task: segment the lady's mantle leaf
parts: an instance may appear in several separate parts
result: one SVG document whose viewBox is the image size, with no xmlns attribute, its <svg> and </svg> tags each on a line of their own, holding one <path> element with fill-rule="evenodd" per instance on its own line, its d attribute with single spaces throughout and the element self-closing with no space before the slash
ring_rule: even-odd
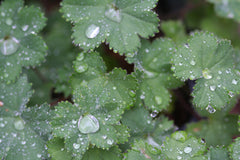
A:
<svg viewBox="0 0 240 160">
<path fill-rule="evenodd" d="M 135 53 L 133 57 L 126 58 L 128 61 L 135 64 L 136 73 L 138 81 L 139 79 L 140 85 L 139 89 L 137 92 L 137 102 L 138 104 L 143 102 L 148 108 L 155 111 L 159 111 L 166 108 L 170 101 L 171 96 L 168 89 L 179 87 L 181 84 L 180 80 L 178 80 L 173 76 L 173 72 L 171 70 L 171 65 L 170 63 L 171 57 L 175 49 L 175 44 L 169 39 L 156 39 L 152 44 L 147 41 L 142 41 L 142 46 L 139 51 L 140 52 Z"/>
<path fill-rule="evenodd" d="M 234 142 L 229 146 L 229 150 L 231 158 L 234 160 L 238 160 L 240 156 L 240 151 L 239 153 L 240 149 L 240 138 L 239 137 L 234 140 L 236 142 Z"/>
<path fill-rule="evenodd" d="M 221 0 L 223 1 L 217 0 L 207 0 L 210 2 L 215 4 L 215 10 L 218 15 L 229 18 L 236 20 L 238 22 L 240 22 L 240 10 L 239 12 L 240 5 L 240 1 L 238 0 Z"/>
<path fill-rule="evenodd" d="M 173 55 L 173 59 L 175 75 L 183 80 L 189 79 L 193 80 L 197 79 L 196 84 L 194 88 L 193 95 L 193 103 L 202 108 L 206 108 L 211 113 L 215 112 L 214 108 L 218 109 L 223 108 L 233 95 L 234 93 L 238 93 L 240 90 L 240 77 L 238 73 L 235 69 L 233 57 L 233 49 L 229 41 L 217 38 L 213 34 L 201 32 L 195 32 L 188 41 L 185 45 L 181 46 L 177 49 L 176 54 Z"/>
<path fill-rule="evenodd" d="M 204 143 L 201 142 L 201 139 L 197 139 L 194 137 L 188 136 L 186 132 L 182 131 L 177 131 L 171 135 L 171 138 L 167 137 L 162 149 L 162 153 L 168 158 L 165 158 L 170 160 L 183 159 L 187 159 L 189 160 L 195 157 L 197 157 L 201 155 L 206 151 L 206 147 Z"/>
<path fill-rule="evenodd" d="M 90 144 L 95 145 L 99 148 L 106 149 L 110 148 L 112 146 L 117 143 L 122 143 L 126 141 L 129 136 L 127 128 L 119 123 L 121 114 L 123 113 L 123 109 L 117 109 L 117 104 L 107 104 L 98 108 L 90 110 L 86 110 L 89 106 L 89 109 L 91 105 L 81 106 L 81 104 L 76 104 L 74 105 L 68 102 L 61 102 L 56 108 L 56 115 L 51 123 L 53 127 L 53 132 L 55 136 L 65 139 L 65 146 L 67 150 L 72 152 L 77 159 L 81 159 L 84 154 L 89 148 Z"/>
<path fill-rule="evenodd" d="M 138 35 L 142 37 L 146 38 L 152 35 L 158 31 L 157 26 L 159 21 L 156 14 L 152 10 L 156 4 L 156 0 L 115 0 L 117 1 L 109 0 L 101 0 L 97 1 L 93 0 L 77 0 L 79 1 L 71 0 L 64 0 L 61 4 L 63 13 L 65 18 L 73 22 L 75 26 L 73 30 L 74 43 L 86 50 L 93 49 L 101 43 L 105 41 L 109 43 L 110 47 L 117 51 L 121 53 L 127 53 L 136 51 L 139 46 L 140 48 L 140 41 Z"/>
<path fill-rule="evenodd" d="M 30 86 L 27 82 L 27 77 L 20 77 L 18 81 L 14 84 L 8 85 L 4 84 L 0 84 L 2 91 L 0 94 L 1 101 L 4 102 L 0 108 L 0 126 L 1 130 L 0 135 L 0 156 L 4 159 L 10 159 L 27 160 L 47 158 L 47 155 L 45 147 L 45 140 L 49 138 L 49 133 L 52 131 L 48 124 L 48 121 L 51 117 L 51 113 L 47 105 L 43 105 L 38 108 L 24 108 L 27 102 L 32 93 L 30 90 Z M 36 115 L 32 114 L 33 112 L 39 115 L 37 117 L 36 119 Z M 34 111 L 38 111 L 37 113 Z"/>
<path fill-rule="evenodd" d="M 39 8 L 31 7 L 23 7 L 23 0 L 5 0 L 0 7 L 0 56 L 0 80 L 10 83 L 8 82 L 14 81 L 21 71 L 22 66 L 34 66 L 40 63 L 44 58 L 47 48 L 44 42 L 40 37 L 35 34 L 44 27 L 46 20 Z"/>
</svg>

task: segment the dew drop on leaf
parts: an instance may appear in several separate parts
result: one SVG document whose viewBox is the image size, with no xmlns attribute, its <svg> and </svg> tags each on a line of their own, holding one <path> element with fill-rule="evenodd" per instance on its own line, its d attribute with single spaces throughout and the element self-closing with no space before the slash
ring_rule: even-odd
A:
<svg viewBox="0 0 240 160">
<path fill-rule="evenodd" d="M 237 83 L 237 80 L 233 79 L 232 82 L 232 84 L 237 85 L 238 81 Z"/>
<path fill-rule="evenodd" d="M 115 22 L 116 22 L 120 23 L 122 19 L 122 18 L 120 10 L 117 9 L 112 7 L 108 7 L 106 11 L 105 12 L 105 16 L 109 19 Z"/>
<path fill-rule="evenodd" d="M 84 58 L 84 53 L 80 53 L 77 58 L 78 61 L 82 61 Z"/>
<path fill-rule="evenodd" d="M 209 87 L 211 91 L 215 91 L 216 87 L 217 86 L 211 86 Z"/>
<path fill-rule="evenodd" d="M 112 145 L 114 141 L 111 139 L 107 139 L 107 144 Z"/>
<path fill-rule="evenodd" d="M 88 64 L 84 63 L 82 63 L 78 65 L 75 67 L 75 69 L 78 73 L 82 73 L 86 71 L 87 71 L 88 67 Z"/>
<path fill-rule="evenodd" d="M 102 138 L 105 139 L 107 138 L 107 135 L 103 135 Z"/>
<path fill-rule="evenodd" d="M 162 98 L 159 96 L 155 96 L 155 98 L 154 98 L 156 103 L 159 105 L 163 104 L 162 103 Z"/>
<path fill-rule="evenodd" d="M 86 30 L 85 35 L 86 33 L 87 38 L 91 38 L 90 39 L 94 38 L 98 35 L 100 31 L 100 27 L 95 25 L 96 24 L 91 24 Z"/>
<path fill-rule="evenodd" d="M 13 22 L 11 18 L 7 18 L 6 21 L 7 26 L 8 25 L 12 25 Z"/>
<path fill-rule="evenodd" d="M 171 135 L 172 137 L 173 138 L 178 141 L 185 142 L 187 138 L 187 133 L 183 131 L 178 131 L 180 132 L 175 132 Z"/>
<path fill-rule="evenodd" d="M 73 144 L 73 148 L 75 149 L 79 149 L 80 148 L 80 144 L 74 143 Z"/>
<path fill-rule="evenodd" d="M 22 30 L 24 31 L 28 31 L 27 30 L 29 26 L 28 25 L 24 25 L 23 27 L 22 25 Z"/>
<path fill-rule="evenodd" d="M 153 78 L 157 76 L 158 74 L 156 72 L 152 72 L 147 70 L 144 70 L 145 75 L 144 73 L 144 75 L 148 78 Z"/>
<path fill-rule="evenodd" d="M 181 156 L 177 156 L 177 159 L 180 160 L 183 158 Z"/>
<path fill-rule="evenodd" d="M 211 105 L 208 105 L 206 108 L 207 111 L 212 114 L 213 113 L 216 111 Z"/>
<path fill-rule="evenodd" d="M 153 111 L 150 115 L 153 119 L 154 118 L 157 116 L 158 112 L 157 111 Z"/>
<path fill-rule="evenodd" d="M 193 59 L 192 61 L 191 59 L 190 64 L 194 66 L 196 63 Z"/>
<path fill-rule="evenodd" d="M 184 150 L 185 153 L 190 153 L 192 150 L 192 148 L 190 147 L 185 147 Z"/>
<path fill-rule="evenodd" d="M 230 91 L 228 94 L 231 98 L 234 96 L 234 93 Z"/>
<path fill-rule="evenodd" d="M 86 134 L 90 133 L 94 133 L 98 131 L 99 129 L 99 123 L 97 119 L 92 115 L 89 114 L 83 117 L 81 116 L 79 119 L 78 123 L 78 127 L 80 132 Z"/>
<path fill-rule="evenodd" d="M 1 39 L 0 42 L 0 50 L 3 55 L 10 55 L 16 52 L 19 47 L 19 42 L 16 38 L 12 37 L 9 37 L 5 39 Z"/>
<path fill-rule="evenodd" d="M 136 95 L 136 94 L 132 89 L 130 92 L 129 90 L 129 94 L 131 97 L 135 97 Z"/>
<path fill-rule="evenodd" d="M 212 77 L 211 72 L 210 74 L 209 68 L 208 70 L 207 68 L 203 70 L 202 73 L 203 77 L 206 79 L 211 79 Z"/>
<path fill-rule="evenodd" d="M 24 121 L 21 119 L 17 119 L 16 121 L 15 119 L 14 126 L 16 130 L 23 130 L 25 126 Z"/>
<path fill-rule="evenodd" d="M 41 158 L 41 154 L 37 154 L 37 157 L 40 158 Z"/>
</svg>

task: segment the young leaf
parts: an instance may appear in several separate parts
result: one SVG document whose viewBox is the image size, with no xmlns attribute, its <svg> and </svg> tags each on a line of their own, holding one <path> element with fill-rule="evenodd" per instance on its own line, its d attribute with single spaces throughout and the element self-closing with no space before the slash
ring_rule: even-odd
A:
<svg viewBox="0 0 240 160">
<path fill-rule="evenodd" d="M 9 83 L 15 80 L 20 73 L 22 67 L 33 66 L 40 64 L 40 62 L 44 60 L 45 53 L 47 48 L 43 40 L 35 34 L 38 32 L 44 27 L 46 20 L 39 8 L 31 7 L 23 7 L 23 0 L 5 0 L 0 7 L 0 29 L 1 27 L 0 34 L 0 81 L 4 81 Z"/>
<path fill-rule="evenodd" d="M 49 139 L 49 134 L 51 131 L 50 125 L 49 127 L 48 122 L 51 118 L 51 113 L 48 105 L 43 105 L 37 108 L 24 108 L 29 99 L 32 93 L 30 90 L 30 86 L 27 82 L 27 77 L 20 77 L 16 83 L 8 85 L 4 83 L 0 83 L 1 89 L 2 87 L 2 92 L 0 92 L 1 102 L 4 102 L 0 108 L 0 128 L 1 126 L 0 139 L 1 144 L 0 147 L 0 157 L 11 160 L 12 159 L 26 160 L 47 158 L 47 153 L 45 147 L 45 140 Z M 34 111 L 38 111 L 37 113 Z"/>
<path fill-rule="evenodd" d="M 173 59 L 175 75 L 183 80 L 189 79 L 193 80 L 197 79 L 196 84 L 194 90 L 192 94 L 194 98 L 192 102 L 201 108 L 206 108 L 210 112 L 215 112 L 215 109 L 219 109 L 224 107 L 226 103 L 230 101 L 229 93 L 238 93 L 240 89 L 240 77 L 234 67 L 233 54 L 233 49 L 229 41 L 221 39 L 219 39 L 212 34 L 205 32 L 194 32 L 191 37 L 186 44 L 181 46 L 177 49 L 176 54 L 173 55 Z"/>
<path fill-rule="evenodd" d="M 195 157 L 202 156 L 205 151 L 206 151 L 206 147 L 204 143 L 201 142 L 201 139 L 197 139 L 194 137 L 188 136 L 186 132 L 182 131 L 177 131 L 171 135 L 171 138 L 167 137 L 166 141 L 165 141 L 162 149 L 162 153 L 168 158 L 165 158 L 170 160 L 181 159 L 192 159 Z"/>
<path fill-rule="evenodd" d="M 221 16 L 233 19 L 238 22 L 240 22 L 240 11 L 239 13 L 240 2 L 237 0 L 225 0 L 221 1 L 217 0 L 207 0 L 210 2 L 214 4 L 215 6 L 215 10 L 218 15 Z"/>
<path fill-rule="evenodd" d="M 64 0 L 61 4 L 62 7 L 61 10 L 64 13 L 64 17 L 74 23 L 73 33 L 74 43 L 78 45 L 85 50 L 93 49 L 98 46 L 102 42 L 106 41 L 110 46 L 110 48 L 114 48 L 114 50 L 123 53 L 127 53 L 136 51 L 139 46 L 140 48 L 140 40 L 138 35 L 145 38 L 151 36 L 158 31 L 157 27 L 159 21 L 156 14 L 152 10 L 156 5 L 156 0 L 145 0 L 141 1 L 135 0 L 130 1 L 124 0 L 119 0 L 115 1 L 111 0 L 106 1 L 106 0 L 97 1 L 91 0 L 86 1 L 84 0 L 77 1 L 73 0 Z"/>
<path fill-rule="evenodd" d="M 128 62 L 135 64 L 136 76 L 139 81 L 140 85 L 139 89 L 137 92 L 137 105 L 138 105 L 144 102 L 145 106 L 147 106 L 151 110 L 156 111 L 160 111 L 168 106 L 170 101 L 171 96 L 168 90 L 174 88 L 179 87 L 182 83 L 177 79 L 173 76 L 173 72 L 171 70 L 171 65 L 170 63 L 171 57 L 175 48 L 175 44 L 169 39 L 162 39 L 164 38 L 155 40 L 152 44 L 146 40 L 142 42 L 142 46 L 139 51 L 140 52 L 135 53 L 133 57 L 127 58 Z"/>
</svg>

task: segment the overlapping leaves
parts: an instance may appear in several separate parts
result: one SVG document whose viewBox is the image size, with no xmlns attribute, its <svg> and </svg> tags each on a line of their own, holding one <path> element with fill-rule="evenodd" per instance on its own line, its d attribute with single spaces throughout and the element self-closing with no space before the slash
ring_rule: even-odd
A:
<svg viewBox="0 0 240 160">
<path fill-rule="evenodd" d="M 130 63 L 134 63 L 136 71 L 136 76 L 140 84 L 139 90 L 137 92 L 137 104 L 144 102 L 145 106 L 154 111 L 160 111 L 166 108 L 170 101 L 171 96 L 168 90 L 174 88 L 181 86 L 181 82 L 174 77 L 172 72 L 170 68 L 171 68 L 170 60 L 175 48 L 174 43 L 169 39 L 156 39 L 152 44 L 147 41 L 142 41 L 142 46 L 138 52 L 132 57 L 127 59 Z"/>
<path fill-rule="evenodd" d="M 23 66 L 34 66 L 39 64 L 44 58 L 47 48 L 43 40 L 35 34 L 38 32 L 44 27 L 46 19 L 44 17 L 42 12 L 38 8 L 32 7 L 23 7 L 23 0 L 6 0 L 1 3 L 0 10 L 0 45 L 0 80 L 10 83 L 8 82 L 14 81 L 21 71 Z"/>
<path fill-rule="evenodd" d="M 25 106 L 28 101 L 29 97 L 32 95 L 32 91 L 30 91 L 30 86 L 27 82 L 26 77 L 20 77 L 18 81 L 15 84 L 7 85 L 3 83 L 0 84 L 1 91 L 0 93 L 0 97 L 3 104 L 0 109 L 0 125 L 1 129 L 0 136 L 0 156 L 4 159 L 13 159 L 26 160 L 47 158 L 47 155 L 45 147 L 45 140 L 49 139 L 49 134 L 51 131 L 49 124 L 52 114 L 50 110 L 48 105 L 43 105 L 39 107 L 27 108 Z"/>
<path fill-rule="evenodd" d="M 227 102 L 229 102 L 232 96 L 240 91 L 240 77 L 234 65 L 233 54 L 234 51 L 229 41 L 217 38 L 212 34 L 205 32 L 194 32 L 191 37 L 186 44 L 179 47 L 176 52 L 173 56 L 173 60 L 175 75 L 183 80 L 189 79 L 194 80 L 196 79 L 196 84 L 194 90 L 192 94 L 194 98 L 193 103 L 202 108 L 206 108 L 209 112 L 213 112 L 217 109 L 223 108 Z"/>
<path fill-rule="evenodd" d="M 99 1 L 91 0 L 86 1 L 84 0 L 77 1 L 73 0 L 64 0 L 61 5 L 62 7 L 62 11 L 66 19 L 72 21 L 75 25 L 73 29 L 74 33 L 73 32 L 74 43 L 86 50 L 93 49 L 101 43 L 105 41 L 111 46 L 109 47 L 121 53 L 127 53 L 136 51 L 139 46 L 140 48 L 140 40 L 138 36 L 139 35 L 146 38 L 152 35 L 158 31 L 157 26 L 159 21 L 156 14 L 152 10 L 156 4 L 156 0 L 115 0 L 117 1 L 109 0 L 103 0 Z"/>
</svg>

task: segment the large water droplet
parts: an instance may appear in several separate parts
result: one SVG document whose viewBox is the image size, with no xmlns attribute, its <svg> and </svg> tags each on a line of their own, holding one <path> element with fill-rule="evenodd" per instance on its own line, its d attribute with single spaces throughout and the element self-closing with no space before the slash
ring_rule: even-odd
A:
<svg viewBox="0 0 240 160">
<path fill-rule="evenodd" d="M 130 92 L 129 90 L 129 94 L 131 97 L 135 97 L 136 95 L 136 94 L 132 89 Z"/>
<path fill-rule="evenodd" d="M 192 150 L 192 148 L 190 147 L 185 147 L 184 150 L 185 153 L 190 153 Z"/>
<path fill-rule="evenodd" d="M 162 104 L 162 98 L 159 96 L 155 96 L 155 101 L 158 105 Z"/>
<path fill-rule="evenodd" d="M 6 21 L 7 26 L 8 25 L 12 25 L 13 22 L 11 18 L 7 18 Z"/>
<path fill-rule="evenodd" d="M 75 69 L 78 73 L 82 73 L 86 71 L 87 71 L 88 67 L 88 64 L 86 63 L 82 63 L 78 65 L 75 67 Z"/>
<path fill-rule="evenodd" d="M 15 119 L 14 126 L 16 130 L 23 130 L 25 126 L 25 124 L 23 120 L 21 119 L 17 119 L 16 121 Z"/>
<path fill-rule="evenodd" d="M 107 139 L 107 144 L 112 145 L 114 142 L 112 139 Z"/>
<path fill-rule="evenodd" d="M 90 115 L 87 115 L 83 117 L 81 116 L 79 119 L 78 123 L 78 127 L 80 132 L 86 134 L 90 133 L 94 133 L 98 131 L 99 129 L 99 123 L 97 119 L 92 115 L 88 114 Z"/>
<path fill-rule="evenodd" d="M 100 27 L 95 25 L 96 24 L 92 24 L 87 28 L 85 33 L 87 37 L 92 39 L 93 38 L 94 38 L 98 35 L 100 31 Z"/>
<path fill-rule="evenodd" d="M 210 70 L 206 68 L 206 70 L 205 68 L 202 72 L 203 77 L 206 79 L 211 79 L 212 77 Z"/>
<path fill-rule="evenodd" d="M 73 144 L 74 149 L 79 149 L 80 148 L 80 144 L 74 143 Z"/>
<path fill-rule="evenodd" d="M 207 111 L 212 114 L 213 113 L 216 111 L 211 105 L 208 105 L 206 108 Z"/>
<path fill-rule="evenodd" d="M 105 12 L 105 16 L 109 19 L 113 21 L 118 22 L 118 23 L 121 22 L 122 18 L 120 10 L 116 9 L 117 8 L 108 7 L 106 11 Z"/>
<path fill-rule="evenodd" d="M 84 58 L 84 53 L 80 53 L 77 58 L 78 61 L 82 61 Z"/>
<path fill-rule="evenodd" d="M 8 37 L 7 39 L 1 39 L 0 42 L 0 50 L 3 55 L 10 55 L 16 52 L 19 47 L 19 42 L 16 38 L 12 37 Z"/>
<path fill-rule="evenodd" d="M 216 87 L 217 86 L 211 86 L 209 87 L 211 91 L 215 91 Z"/>
<path fill-rule="evenodd" d="M 237 85 L 238 81 L 234 79 L 232 80 L 232 84 Z"/>
</svg>

